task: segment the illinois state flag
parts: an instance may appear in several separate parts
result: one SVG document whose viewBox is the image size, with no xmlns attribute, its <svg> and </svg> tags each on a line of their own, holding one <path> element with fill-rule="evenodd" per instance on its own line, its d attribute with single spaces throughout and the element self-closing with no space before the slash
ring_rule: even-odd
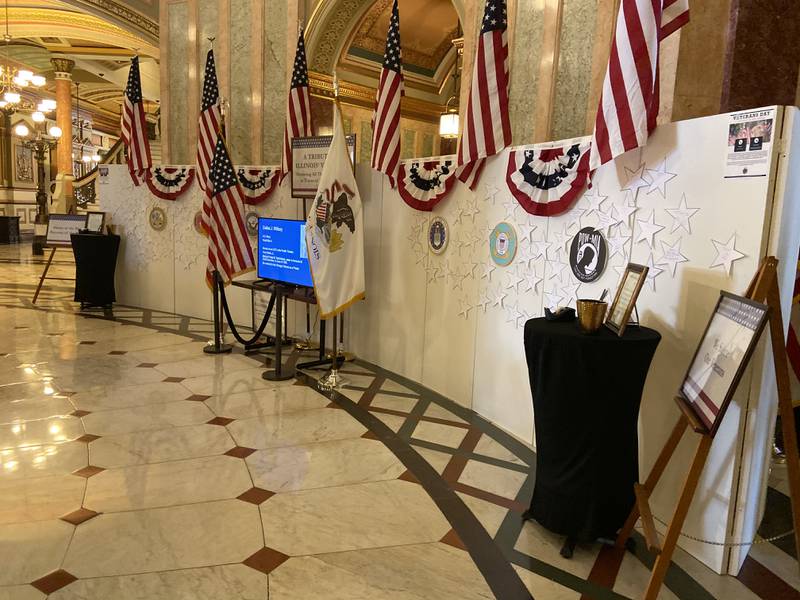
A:
<svg viewBox="0 0 800 600">
<path fill-rule="evenodd" d="M 362 205 L 346 143 L 338 103 L 334 113 L 334 136 L 321 174 L 319 187 L 307 218 L 305 234 L 313 281 L 321 318 L 333 317 L 365 297 L 363 217 Z"/>
</svg>

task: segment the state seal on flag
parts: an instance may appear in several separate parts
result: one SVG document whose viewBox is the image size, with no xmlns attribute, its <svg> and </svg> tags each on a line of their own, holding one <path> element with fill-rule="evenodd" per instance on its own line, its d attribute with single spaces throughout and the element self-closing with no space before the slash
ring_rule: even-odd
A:
<svg viewBox="0 0 800 600">
<path fill-rule="evenodd" d="M 355 218 L 350 203 L 355 193 L 347 186 L 336 181 L 333 185 L 318 195 L 315 201 L 315 226 L 322 234 L 324 243 L 330 253 L 336 252 L 342 249 L 345 243 L 342 231 L 352 234 L 355 232 Z"/>
</svg>

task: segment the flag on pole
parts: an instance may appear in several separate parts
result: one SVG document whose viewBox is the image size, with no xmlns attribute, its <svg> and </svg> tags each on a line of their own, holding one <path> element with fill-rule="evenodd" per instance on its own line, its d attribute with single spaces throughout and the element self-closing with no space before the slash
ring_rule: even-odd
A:
<svg viewBox="0 0 800 600">
<path fill-rule="evenodd" d="M 601 165 L 628 151 L 645 145 L 650 134 L 655 129 L 659 106 L 659 42 L 689 22 L 689 11 L 688 0 L 622 0 L 619 9 L 615 32 L 595 124 L 589 168 L 593 171 Z"/>
<path fill-rule="evenodd" d="M 318 190 L 307 217 L 305 236 L 316 296 L 321 318 L 331 318 L 365 297 L 363 214 L 362 205 L 345 139 L 338 102 L 334 110 L 334 136 L 321 175 Z"/>
<path fill-rule="evenodd" d="M 129 172 L 134 184 L 138 187 L 147 178 L 152 162 L 150 148 L 147 133 L 147 125 L 143 102 L 138 56 L 134 56 L 131 60 L 131 65 L 126 88 L 124 93 L 121 120 L 121 135 L 127 151 Z"/>
<path fill-rule="evenodd" d="M 508 108 L 508 57 L 506 0 L 486 0 L 485 8 L 476 50 L 466 121 L 460 140 L 457 161 L 457 177 L 472 189 L 476 187 L 483 169 L 485 159 L 498 153 L 511 143 L 511 129 Z"/>
<path fill-rule="evenodd" d="M 213 158 L 222 121 L 221 116 L 220 99 L 213 49 L 210 49 L 207 54 L 204 76 L 201 110 L 198 121 L 197 150 L 196 162 L 198 183 L 203 190 L 207 189 L 210 165 Z"/>
<path fill-rule="evenodd" d="M 378 87 L 375 112 L 373 118 L 372 168 L 387 175 L 392 186 L 395 186 L 399 167 L 400 151 L 400 111 L 401 99 L 404 94 L 400 37 L 398 1 L 394 0 L 385 49 L 383 66 Z"/>
<path fill-rule="evenodd" d="M 304 40 L 304 32 L 301 27 L 299 34 L 288 101 L 282 162 L 281 183 L 292 170 L 291 151 L 291 140 L 295 137 L 304 137 L 313 135 L 310 100 L 308 72 Z"/>
<path fill-rule="evenodd" d="M 243 192 L 239 186 L 238 179 L 222 136 L 218 136 L 216 145 L 209 171 L 209 178 L 206 193 L 208 200 L 203 207 L 205 221 L 208 225 L 208 262 L 206 276 L 207 283 L 213 290 L 213 272 L 218 271 L 224 284 L 228 284 L 233 278 L 254 268 L 254 259 L 243 216 Z"/>
</svg>

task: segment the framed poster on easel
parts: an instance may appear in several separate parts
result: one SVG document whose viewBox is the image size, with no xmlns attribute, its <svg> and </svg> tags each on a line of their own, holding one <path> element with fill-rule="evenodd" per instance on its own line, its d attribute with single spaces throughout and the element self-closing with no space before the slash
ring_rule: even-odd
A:
<svg viewBox="0 0 800 600">
<path fill-rule="evenodd" d="M 48 221 L 46 234 L 45 247 L 54 248 L 60 248 L 71 247 L 71 236 L 86 228 L 87 224 L 87 215 L 57 214 L 51 214 Z"/>
<path fill-rule="evenodd" d="M 74 280 L 74 278 L 46 277 L 51 266 L 56 250 L 60 248 L 72 248 L 71 234 L 76 234 L 87 228 L 87 215 L 57 214 L 50 214 L 48 221 L 44 247 L 52 249 L 51 251 L 39 281 L 33 297 L 32 303 L 35 304 L 41 291 L 45 279 L 60 280 Z"/>
</svg>

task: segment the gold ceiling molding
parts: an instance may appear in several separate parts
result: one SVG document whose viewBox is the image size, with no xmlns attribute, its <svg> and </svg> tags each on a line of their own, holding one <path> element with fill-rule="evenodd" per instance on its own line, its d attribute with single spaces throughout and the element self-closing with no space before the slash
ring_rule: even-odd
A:
<svg viewBox="0 0 800 600">
<path fill-rule="evenodd" d="M 92 9 L 111 16 L 120 21 L 126 26 L 131 27 L 148 36 L 152 44 L 157 44 L 159 35 L 159 27 L 158 23 L 147 17 L 118 2 L 111 0 L 61 0 L 68 4 L 86 9 Z"/>
<path fill-rule="evenodd" d="M 132 49 L 137 48 L 140 52 L 158 58 L 159 50 L 157 46 L 115 24 L 104 21 L 97 16 L 57 10 L 13 7 L 9 9 L 9 23 L 11 34 L 17 37 L 41 36 L 43 31 L 47 31 L 49 35 L 82 39 L 110 44 Z"/>
<path fill-rule="evenodd" d="M 401 101 L 401 116 L 408 118 L 438 124 L 439 118 L 444 109 L 442 105 L 404 96 Z M 377 89 L 341 80 L 339 84 L 339 98 L 342 103 L 369 109 L 374 109 Z M 313 96 L 333 100 L 334 96 L 334 89 L 332 76 L 310 71 L 309 75 L 310 91 Z"/>
</svg>

